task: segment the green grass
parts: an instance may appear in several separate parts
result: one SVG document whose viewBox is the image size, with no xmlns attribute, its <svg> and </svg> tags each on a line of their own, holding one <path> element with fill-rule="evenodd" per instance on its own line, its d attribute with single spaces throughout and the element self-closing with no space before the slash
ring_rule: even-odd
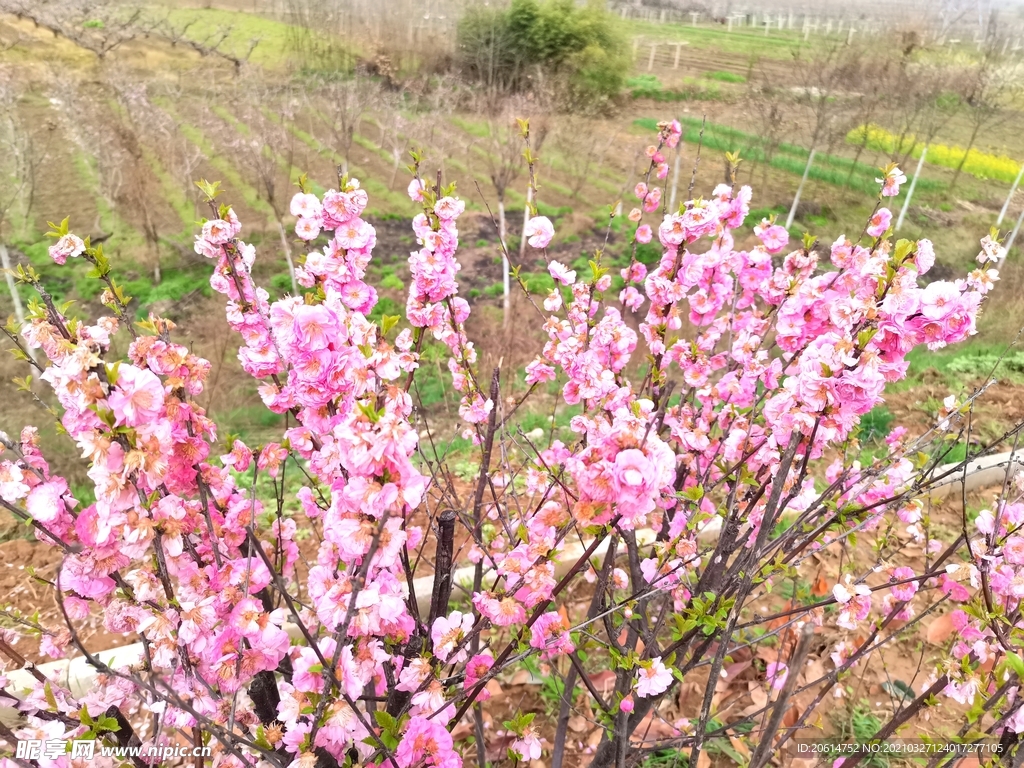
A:
<svg viewBox="0 0 1024 768">
<path fill-rule="evenodd" d="M 702 142 L 703 148 L 724 152 L 739 152 L 742 158 L 764 163 L 765 157 L 759 139 L 754 135 L 731 127 L 709 122 L 704 127 L 704 134 L 701 140 L 701 120 L 683 116 L 683 140 L 692 143 Z M 814 162 L 809 173 L 809 178 L 837 186 L 845 186 L 866 194 L 876 194 L 879 186 L 874 180 L 878 174 L 878 168 L 828 153 L 816 153 Z M 771 167 L 802 176 L 810 150 L 796 145 L 783 143 L 779 145 L 770 162 Z M 920 179 L 917 186 L 919 191 L 935 191 L 944 189 L 945 184 L 932 180 Z M 656 130 L 657 121 L 652 118 L 644 118 L 634 121 L 634 125 L 647 130 Z"/>
<path fill-rule="evenodd" d="M 704 78 L 721 82 L 730 83 L 742 84 L 747 82 L 747 78 L 741 75 L 729 72 L 721 71 L 712 71 L 704 74 Z"/>
<path fill-rule="evenodd" d="M 212 266 L 201 264 L 192 267 L 180 269 L 166 269 L 162 271 L 160 284 L 155 286 L 149 276 L 127 281 L 118 281 L 124 288 L 126 295 L 133 297 L 132 306 L 143 311 L 155 302 L 168 300 L 176 302 L 193 293 L 198 293 L 204 296 L 212 296 L 212 290 L 209 285 L 209 278 L 212 273 Z"/>
<path fill-rule="evenodd" d="M 687 50 L 710 49 L 727 54 L 734 60 L 764 58 L 790 61 L 796 52 L 824 44 L 824 36 L 812 38 L 811 43 L 804 43 L 800 29 L 778 31 L 773 28 L 766 37 L 763 29 L 734 26 L 730 33 L 724 25 L 694 27 L 688 24 L 670 23 L 658 23 L 635 20 L 623 20 L 620 25 L 628 38 L 641 37 L 645 40 L 664 43 L 688 42 Z M 646 64 L 649 47 L 641 44 L 637 53 L 637 62 Z"/>
</svg>

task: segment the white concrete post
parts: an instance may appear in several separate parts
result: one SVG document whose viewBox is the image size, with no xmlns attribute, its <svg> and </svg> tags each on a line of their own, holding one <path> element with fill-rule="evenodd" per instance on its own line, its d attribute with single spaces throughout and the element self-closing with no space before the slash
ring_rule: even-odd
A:
<svg viewBox="0 0 1024 768">
<path fill-rule="evenodd" d="M 997 228 L 1001 224 L 1010 205 L 1012 199 L 1024 174 L 1024 164 L 1023 162 L 1020 171 L 1019 171 L 999 214 L 996 224 Z"/>
<path fill-rule="evenodd" d="M 923 149 L 916 170 L 912 179 L 895 227 L 897 231 L 901 228 L 905 217 L 910 205 L 911 201 L 918 179 L 920 176 L 927 152 L 928 146 L 926 145 Z"/>
<path fill-rule="evenodd" d="M 808 159 L 801 181 L 799 185 L 786 221 L 786 227 L 787 231 L 792 225 L 804 186 L 805 186 L 816 151 L 815 149 L 811 149 Z"/>
</svg>

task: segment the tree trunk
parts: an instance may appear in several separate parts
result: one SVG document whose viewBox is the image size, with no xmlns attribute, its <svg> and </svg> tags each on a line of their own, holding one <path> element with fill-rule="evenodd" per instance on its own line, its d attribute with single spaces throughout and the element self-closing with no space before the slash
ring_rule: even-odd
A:
<svg viewBox="0 0 1024 768">
<path fill-rule="evenodd" d="M 283 223 L 279 218 L 278 225 L 282 244 L 289 271 L 293 294 L 297 296 L 299 295 L 291 249 Z"/>
<path fill-rule="evenodd" d="M 981 128 L 981 123 L 976 123 L 967 146 L 963 157 L 957 167 L 953 178 L 950 184 L 949 191 L 952 193 L 957 183 L 969 153 L 973 147 L 977 136 Z"/>
</svg>

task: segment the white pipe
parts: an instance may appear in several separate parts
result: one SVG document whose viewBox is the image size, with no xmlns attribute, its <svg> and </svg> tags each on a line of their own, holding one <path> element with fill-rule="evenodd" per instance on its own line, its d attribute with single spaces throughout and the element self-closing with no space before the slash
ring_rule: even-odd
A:
<svg viewBox="0 0 1024 768">
<path fill-rule="evenodd" d="M 1014 457 L 1011 452 L 972 460 L 967 464 L 966 492 L 1004 483 L 1008 467 L 1012 462 L 1011 475 L 1024 470 L 1024 460 Z M 35 666 L 46 678 L 58 680 L 77 697 L 94 687 L 97 674 L 83 655 L 72 659 L 63 659 Z M 112 668 L 139 665 L 145 657 L 142 642 L 95 653 L 98 658 Z M 555 562 L 556 577 L 564 576 L 578 561 L 585 551 L 584 543 L 574 543 L 565 547 Z M 6 690 L 13 694 L 31 688 L 34 682 L 30 666 L 5 673 L 8 680 Z M 421 615 L 428 613 L 433 586 L 433 575 L 414 579 L 417 602 Z M 936 500 L 955 492 L 959 493 L 964 477 L 959 471 L 955 476 L 948 478 L 927 492 L 926 497 Z M 453 575 L 453 585 L 471 590 L 475 573 L 475 565 L 456 569 Z M 706 542 L 714 540 L 721 530 L 721 518 L 715 517 L 708 520 L 698 532 L 698 538 Z M 18 712 L 12 707 L 0 706 L 0 722 L 10 726 L 18 723 Z M 652 529 L 646 528 L 635 531 L 639 545 L 648 545 L 654 541 L 656 534 Z M 305 639 L 298 627 L 291 623 L 283 626 L 294 641 Z M 599 544 L 591 557 L 600 558 L 606 554 L 609 543 L 607 539 Z M 938 468 L 935 474 L 944 474 L 959 466 L 955 463 Z"/>
</svg>

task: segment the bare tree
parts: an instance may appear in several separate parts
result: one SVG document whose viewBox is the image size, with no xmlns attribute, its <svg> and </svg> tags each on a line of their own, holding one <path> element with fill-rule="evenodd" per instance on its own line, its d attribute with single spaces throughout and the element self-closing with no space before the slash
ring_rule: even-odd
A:
<svg viewBox="0 0 1024 768">
<path fill-rule="evenodd" d="M 950 192 L 954 189 L 960 177 L 970 151 L 983 131 L 991 129 L 1017 114 L 1011 107 L 1016 98 L 1024 89 L 1022 82 L 1020 62 L 1005 58 L 1001 50 L 1004 39 L 993 15 L 992 22 L 979 59 L 960 81 L 964 84 L 962 92 L 965 110 L 970 127 L 970 134 L 963 156 L 956 169 L 950 184 Z"/>
<path fill-rule="evenodd" d="M 7 71 L 0 70 L 0 267 L 4 272 L 14 314 L 20 328 L 25 322 L 24 309 L 15 282 L 7 242 L 8 233 L 16 230 L 18 226 L 17 218 L 23 224 L 28 224 L 38 169 L 42 160 L 29 133 L 23 127 L 17 117 L 18 94 L 13 85 L 13 79 Z M 30 352 L 35 360 L 34 350 Z"/>
<path fill-rule="evenodd" d="M 764 71 L 759 71 L 760 76 L 757 80 L 751 79 L 747 99 L 752 112 L 756 117 L 757 136 L 763 167 L 763 185 L 767 185 L 768 169 L 781 142 L 785 125 L 785 92 L 774 84 L 774 78 Z M 757 165 L 756 155 L 750 167 L 751 178 L 753 178 Z"/>
<path fill-rule="evenodd" d="M 797 101 L 810 112 L 809 155 L 801 181 L 798 186 L 786 223 L 787 228 L 791 227 L 816 153 L 820 150 L 830 148 L 847 134 L 854 114 L 850 92 L 862 79 L 862 69 L 865 61 L 864 50 L 861 46 L 850 46 L 834 41 L 813 55 L 796 61 L 800 84 L 797 90 Z"/>
<path fill-rule="evenodd" d="M 79 46 L 92 52 L 101 59 L 126 43 L 149 32 L 154 24 L 147 20 L 142 8 L 93 0 L 0 0 L 0 10 L 32 21 L 35 25 L 49 30 L 55 36 L 62 36 Z"/>
<path fill-rule="evenodd" d="M 199 16 L 186 20 L 173 20 L 169 13 L 153 23 L 149 33 L 165 40 L 173 47 L 180 46 L 194 51 L 202 57 L 217 57 L 233 64 L 236 74 L 240 73 L 242 67 L 250 58 L 262 39 L 258 37 L 249 38 L 245 51 L 232 51 L 226 43 L 232 38 L 233 26 L 218 26 L 206 28 Z"/>
<path fill-rule="evenodd" d="M 288 209 L 290 178 L 295 167 L 297 147 L 295 135 L 288 125 L 293 121 L 297 100 L 289 88 L 275 88 L 254 73 L 237 83 L 231 99 L 231 108 L 239 133 L 234 142 L 236 152 L 247 175 L 271 210 L 281 241 L 283 254 L 287 263 L 293 294 L 299 294 L 291 243 L 284 223 Z"/>
<path fill-rule="evenodd" d="M 335 76 L 324 76 L 307 92 L 310 99 L 310 108 L 330 133 L 335 150 L 341 155 L 343 172 L 348 173 L 351 149 L 355 135 L 364 117 L 379 100 L 380 89 L 376 82 L 362 75 L 339 79 Z"/>
<path fill-rule="evenodd" d="M 485 166 L 497 199 L 499 239 L 501 243 L 503 282 L 503 302 L 504 322 L 507 328 L 510 311 L 510 268 L 507 252 L 507 233 L 505 209 L 505 199 L 507 190 L 523 170 L 523 144 L 511 102 L 505 109 L 487 120 L 488 134 L 476 147 L 475 157 L 481 160 Z"/>
<path fill-rule="evenodd" d="M 551 141 L 561 160 L 563 170 L 570 179 L 569 186 L 573 198 L 577 200 L 583 188 L 600 170 L 606 160 L 608 152 L 615 140 L 614 133 L 602 131 L 599 123 L 592 118 L 570 114 L 560 118 L 552 132 Z"/>
</svg>

